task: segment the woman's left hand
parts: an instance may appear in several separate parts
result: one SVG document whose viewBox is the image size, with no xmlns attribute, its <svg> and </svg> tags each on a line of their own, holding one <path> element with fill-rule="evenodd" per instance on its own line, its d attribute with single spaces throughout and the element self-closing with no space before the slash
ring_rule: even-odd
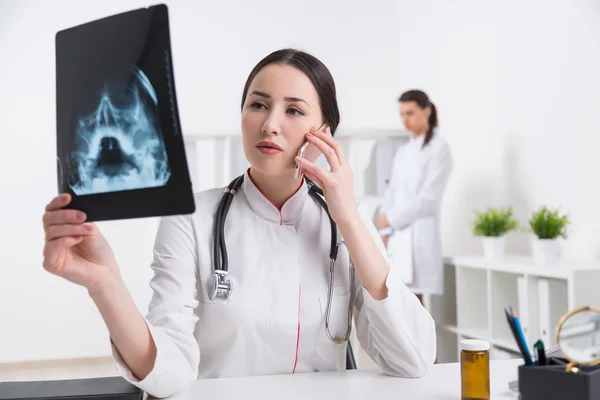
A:
<svg viewBox="0 0 600 400">
<path fill-rule="evenodd" d="M 308 141 L 316 146 L 326 158 L 330 167 L 330 171 L 326 171 L 314 163 L 300 157 L 296 157 L 296 161 L 304 170 L 305 175 L 312 180 L 323 189 L 324 194 L 331 217 L 338 225 L 348 223 L 359 217 L 356 203 L 354 195 L 354 185 L 353 170 L 346 161 L 342 149 L 341 144 L 332 138 L 329 126 L 325 132 L 317 130 L 313 128 L 306 137 Z"/>
<path fill-rule="evenodd" d="M 388 222 L 386 214 L 379 214 L 377 218 L 377 228 L 380 230 L 389 227 L 389 222 Z"/>
</svg>

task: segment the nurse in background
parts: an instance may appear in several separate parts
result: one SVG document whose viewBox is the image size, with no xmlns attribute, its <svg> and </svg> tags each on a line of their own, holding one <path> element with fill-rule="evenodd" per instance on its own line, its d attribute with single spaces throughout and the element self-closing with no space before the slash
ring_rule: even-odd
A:
<svg viewBox="0 0 600 400">
<path fill-rule="evenodd" d="M 411 90 L 402 94 L 399 99 L 401 116 L 406 130 L 411 131 L 411 138 L 406 144 L 399 147 L 394 157 L 390 181 L 380 213 L 377 218 L 377 227 L 390 255 L 392 268 L 413 268 L 413 280 L 409 287 L 422 303 L 422 294 L 442 295 L 443 291 L 443 258 L 442 254 L 439 223 L 440 205 L 453 165 L 450 149 L 445 139 L 440 136 L 437 129 L 438 121 L 436 108 L 423 91 Z"/>
</svg>

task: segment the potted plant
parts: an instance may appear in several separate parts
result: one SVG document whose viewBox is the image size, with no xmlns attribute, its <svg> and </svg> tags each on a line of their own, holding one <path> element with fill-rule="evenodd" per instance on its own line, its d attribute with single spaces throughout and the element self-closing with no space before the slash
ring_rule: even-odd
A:
<svg viewBox="0 0 600 400">
<path fill-rule="evenodd" d="M 484 254 L 485 259 L 499 259 L 503 257 L 505 252 L 505 235 L 518 227 L 518 222 L 513 216 L 512 208 L 488 208 L 486 212 L 475 211 L 475 219 L 472 223 L 473 227 L 473 233 L 477 236 L 482 237 Z"/>
<path fill-rule="evenodd" d="M 559 255 L 558 238 L 567 238 L 567 228 L 570 223 L 570 218 L 566 215 L 561 215 L 557 209 L 551 209 L 545 206 L 541 206 L 538 210 L 533 212 L 529 222 L 530 229 L 537 237 L 533 242 L 533 246 L 534 262 L 542 264 L 549 264 L 555 261 Z"/>
</svg>

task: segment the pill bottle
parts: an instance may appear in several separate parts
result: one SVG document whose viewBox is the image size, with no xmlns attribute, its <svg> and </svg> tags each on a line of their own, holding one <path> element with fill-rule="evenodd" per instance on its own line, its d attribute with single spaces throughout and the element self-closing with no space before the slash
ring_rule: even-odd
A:
<svg viewBox="0 0 600 400">
<path fill-rule="evenodd" d="M 490 343 L 484 340 L 463 340 L 460 342 L 461 348 L 461 355 L 460 359 L 461 373 L 461 400 L 490 400 L 489 357 Z"/>
</svg>

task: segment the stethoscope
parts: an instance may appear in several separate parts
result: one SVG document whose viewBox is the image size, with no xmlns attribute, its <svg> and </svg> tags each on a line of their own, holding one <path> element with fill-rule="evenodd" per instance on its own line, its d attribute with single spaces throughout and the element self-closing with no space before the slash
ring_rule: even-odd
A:
<svg viewBox="0 0 600 400">
<path fill-rule="evenodd" d="M 214 270 L 208 297 L 212 300 L 218 297 L 227 299 L 231 296 L 232 284 L 230 280 L 226 279 L 228 272 L 228 260 L 225 241 L 223 232 L 225 219 L 235 193 L 242 183 L 245 176 L 241 175 L 233 180 L 225 190 L 217 209 L 213 231 L 214 242 L 213 247 L 213 266 Z M 335 262 L 337 258 L 339 246 L 344 242 L 337 243 L 337 227 L 329 213 L 322 189 L 306 177 L 309 195 L 321 205 L 328 215 L 331 226 L 331 243 L 329 255 L 330 259 L 330 277 L 328 291 L 328 297 L 326 309 L 325 328 L 328 338 L 338 344 L 346 342 L 350 337 L 352 326 L 352 306 L 354 302 L 353 293 L 355 269 L 351 263 L 350 278 L 351 292 L 348 307 L 347 331 L 344 337 L 331 335 L 329 328 L 329 319 L 331 310 Z"/>
</svg>

